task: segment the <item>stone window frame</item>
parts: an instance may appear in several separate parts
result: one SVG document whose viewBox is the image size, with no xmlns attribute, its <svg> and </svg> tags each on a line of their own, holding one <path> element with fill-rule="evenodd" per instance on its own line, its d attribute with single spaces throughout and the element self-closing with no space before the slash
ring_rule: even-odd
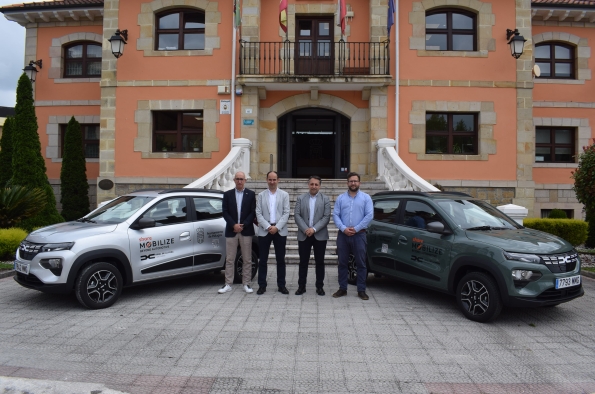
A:
<svg viewBox="0 0 595 394">
<path fill-rule="evenodd" d="M 487 161 L 490 155 L 496 154 L 497 148 L 493 127 L 496 123 L 496 113 L 494 110 L 494 102 L 488 101 L 470 101 L 472 102 L 460 101 L 460 102 L 420 100 L 412 102 L 412 110 L 409 115 L 409 123 L 412 124 L 412 137 L 409 141 L 409 152 L 417 154 L 417 160 L 450 161 Z M 460 155 L 448 154 L 444 155 L 434 154 L 426 154 L 426 112 L 474 112 L 478 113 L 478 155 Z"/>
<path fill-rule="evenodd" d="M 409 48 L 413 50 L 417 50 L 417 55 L 421 57 L 474 57 L 481 58 L 488 57 L 488 52 L 495 52 L 496 46 L 492 31 L 495 24 L 495 15 L 492 11 L 492 4 L 476 0 L 422 0 L 424 1 L 412 3 L 412 10 L 409 14 L 409 21 L 412 26 L 412 35 L 409 40 Z M 477 51 L 429 51 L 425 49 L 426 39 L 425 17 L 427 11 L 434 11 L 440 8 L 459 9 L 474 12 L 477 16 Z"/>
<path fill-rule="evenodd" d="M 541 43 L 552 42 L 552 41 L 569 44 L 576 48 L 575 57 L 575 79 L 549 79 L 534 78 L 533 82 L 537 84 L 585 84 L 585 80 L 591 80 L 592 74 L 588 64 L 591 56 L 591 49 L 589 46 L 588 39 L 577 36 L 569 33 L 561 32 L 545 32 L 533 36 L 532 39 L 534 46 Z"/>
<path fill-rule="evenodd" d="M 578 158 L 581 152 L 582 147 L 590 145 L 591 138 L 591 128 L 589 124 L 589 118 L 558 118 L 536 117 L 532 119 L 535 127 L 541 126 L 562 127 L 572 127 L 576 129 L 575 141 L 576 147 L 576 155 L 574 163 L 548 163 L 534 162 L 532 167 L 541 168 L 578 168 Z"/>
<path fill-rule="evenodd" d="M 213 56 L 213 49 L 220 49 L 220 38 L 218 35 L 218 26 L 221 22 L 221 13 L 217 11 L 219 2 L 203 0 L 186 0 L 179 5 L 174 5 L 173 2 L 164 0 L 155 0 L 141 5 L 141 11 L 138 15 L 138 24 L 140 27 L 140 35 L 137 41 L 137 50 L 143 51 L 145 57 L 175 57 L 198 56 Z M 180 8 L 181 5 L 184 8 L 202 10 L 205 14 L 205 48 L 202 50 L 186 50 L 164 51 L 155 50 L 154 36 L 155 30 L 156 14 L 171 9 Z"/>
<path fill-rule="evenodd" d="M 137 125 L 137 135 L 134 139 L 134 152 L 141 152 L 141 158 L 145 159 L 166 158 L 172 158 L 207 159 L 211 158 L 211 152 L 219 151 L 219 140 L 216 135 L 217 129 L 216 125 L 219 121 L 219 113 L 216 99 L 207 99 L 203 100 L 141 100 L 137 101 L 137 109 L 135 112 L 135 122 Z M 152 152 L 153 128 L 153 111 L 166 111 L 168 110 L 174 111 L 195 110 L 202 110 L 204 119 L 203 128 L 203 152 Z"/>
<path fill-rule="evenodd" d="M 57 163 L 61 163 L 63 159 L 59 155 L 60 133 L 60 124 L 68 124 L 68 123 L 72 117 L 71 115 L 60 115 L 56 116 L 50 116 L 47 124 L 46 125 L 46 133 L 48 136 L 48 144 L 46 147 L 46 158 L 51 159 L 52 162 Z M 100 115 L 74 115 L 75 120 L 82 124 L 100 124 Z M 98 163 L 100 159 L 98 158 L 85 158 L 86 163 Z M 101 136 L 100 138 L 100 146 L 101 144 Z"/>
<path fill-rule="evenodd" d="M 50 65 L 48 72 L 48 78 L 54 80 L 54 83 L 69 83 L 92 82 L 100 82 L 101 78 L 100 76 L 91 78 L 64 78 L 64 47 L 70 44 L 73 44 L 84 41 L 97 43 L 102 47 L 103 39 L 102 35 L 89 32 L 80 32 L 64 35 L 64 36 L 52 39 L 52 44 L 49 49 Z"/>
</svg>

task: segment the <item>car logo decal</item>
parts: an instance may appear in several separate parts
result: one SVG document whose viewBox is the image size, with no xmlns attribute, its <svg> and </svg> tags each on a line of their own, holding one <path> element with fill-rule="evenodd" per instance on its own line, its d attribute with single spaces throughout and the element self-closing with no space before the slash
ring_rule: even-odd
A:
<svg viewBox="0 0 595 394">
<path fill-rule="evenodd" d="M 202 244 L 204 241 L 204 230 L 203 228 L 199 228 L 196 230 L 197 236 L 197 243 Z"/>
</svg>

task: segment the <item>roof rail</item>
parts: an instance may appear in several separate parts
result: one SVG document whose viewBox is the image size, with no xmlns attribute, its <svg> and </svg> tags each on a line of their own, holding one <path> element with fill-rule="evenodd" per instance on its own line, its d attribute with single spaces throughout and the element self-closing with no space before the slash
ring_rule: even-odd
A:
<svg viewBox="0 0 595 394">
<path fill-rule="evenodd" d="M 223 194 L 225 192 L 224 191 L 212 189 L 192 188 L 178 188 L 174 189 L 158 189 L 161 190 L 158 194 L 165 194 L 181 192 L 194 192 L 219 194 Z"/>
</svg>

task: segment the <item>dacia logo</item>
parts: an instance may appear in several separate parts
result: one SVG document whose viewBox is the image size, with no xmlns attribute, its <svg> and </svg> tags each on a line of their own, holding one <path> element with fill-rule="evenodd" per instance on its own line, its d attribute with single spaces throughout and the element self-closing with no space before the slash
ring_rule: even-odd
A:
<svg viewBox="0 0 595 394">
<path fill-rule="evenodd" d="M 142 255 L 140 256 L 140 260 L 143 261 L 149 259 L 153 259 L 155 258 L 155 254 L 150 254 L 148 255 Z"/>
<path fill-rule="evenodd" d="M 558 264 L 569 264 L 573 262 L 572 256 L 563 256 L 558 258 Z"/>
</svg>

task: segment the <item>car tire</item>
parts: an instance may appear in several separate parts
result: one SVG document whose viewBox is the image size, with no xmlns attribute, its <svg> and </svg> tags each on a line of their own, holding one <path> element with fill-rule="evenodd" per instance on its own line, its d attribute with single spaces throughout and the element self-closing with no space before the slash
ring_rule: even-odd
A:
<svg viewBox="0 0 595 394">
<path fill-rule="evenodd" d="M 502 303 L 497 285 L 493 279 L 486 274 L 479 272 L 472 272 L 465 275 L 458 283 L 456 293 L 457 304 L 463 313 L 468 319 L 479 322 L 487 322 L 497 317 L 502 309 Z"/>
<path fill-rule="evenodd" d="M 121 294 L 123 286 L 123 279 L 121 273 L 114 265 L 103 262 L 98 262 L 90 265 L 84 268 L 77 278 L 75 284 L 75 291 L 78 301 L 87 308 L 92 309 L 100 309 L 109 307 L 115 303 Z"/>
<path fill-rule="evenodd" d="M 236 255 L 235 264 L 234 279 L 233 283 L 237 284 L 241 284 L 242 282 L 243 258 L 239 247 Z M 251 279 L 255 278 L 258 268 L 258 255 L 255 250 L 252 250 L 252 270 Z"/>
<path fill-rule="evenodd" d="M 348 266 L 348 284 L 353 285 L 357 285 L 357 268 L 355 260 L 355 256 L 352 254 L 349 255 Z"/>
</svg>

